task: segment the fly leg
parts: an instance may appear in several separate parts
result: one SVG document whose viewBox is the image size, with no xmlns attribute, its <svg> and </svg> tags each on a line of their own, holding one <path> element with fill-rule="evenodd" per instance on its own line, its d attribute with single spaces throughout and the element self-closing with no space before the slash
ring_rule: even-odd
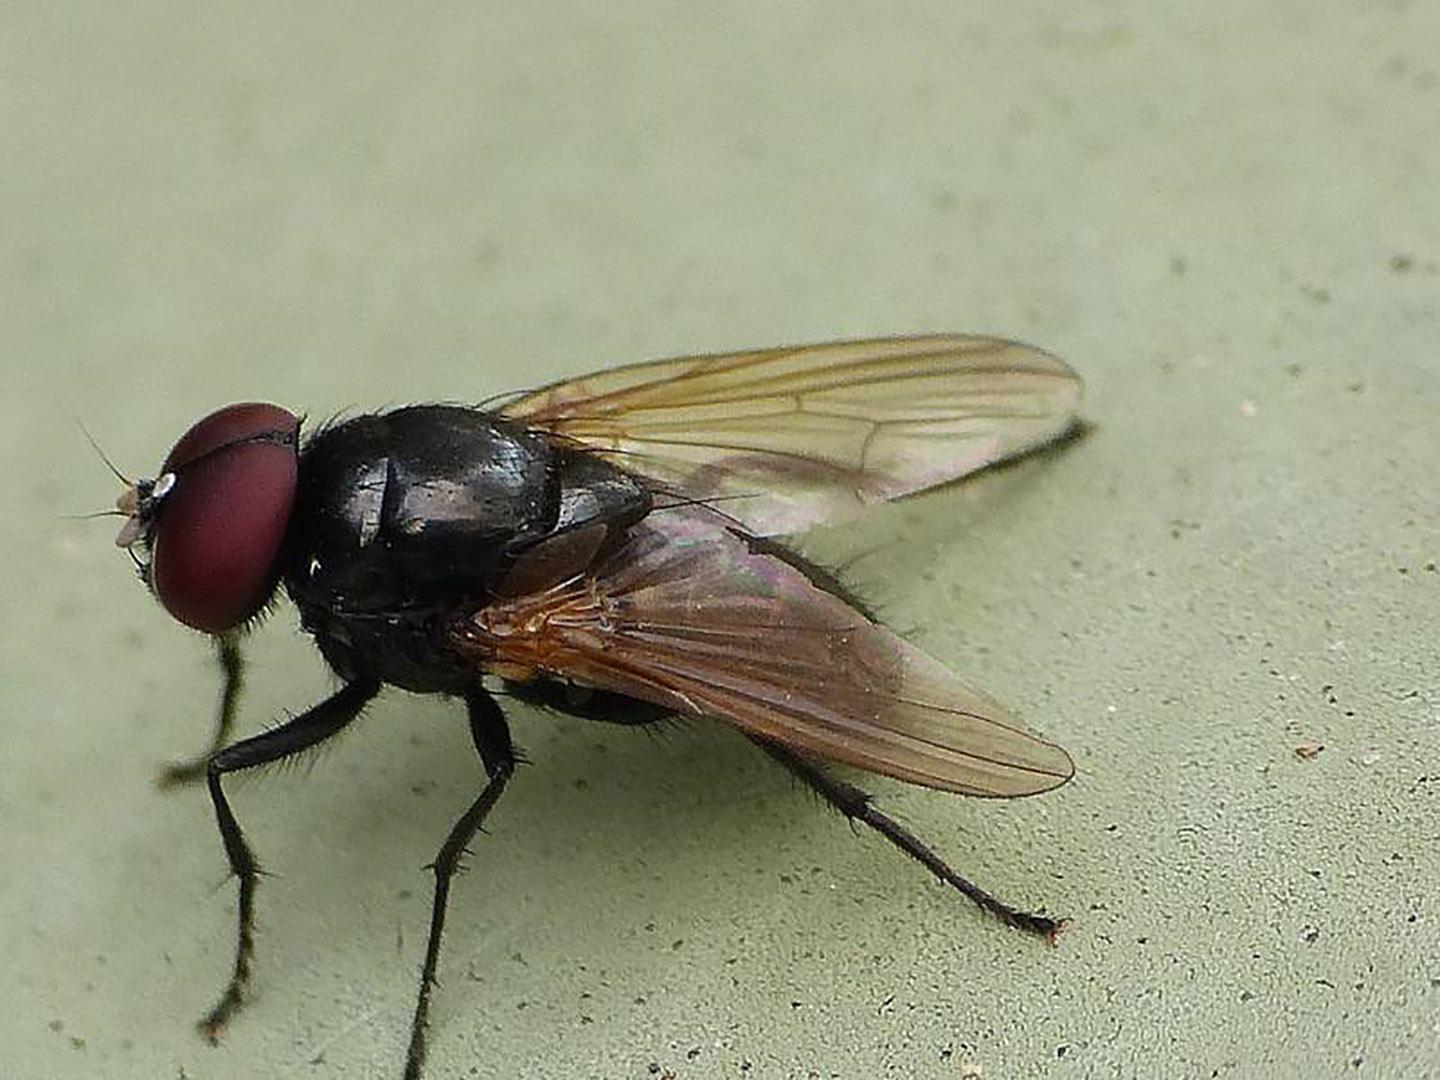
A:
<svg viewBox="0 0 1440 1080">
<path fill-rule="evenodd" d="M 219 1001 L 199 1023 L 201 1033 L 214 1043 L 225 1025 L 242 1002 L 249 981 L 254 948 L 254 895 L 260 869 L 222 790 L 221 779 L 225 774 L 275 762 L 300 752 L 329 738 L 358 716 L 364 705 L 378 693 L 381 684 L 374 681 L 350 682 L 326 700 L 279 727 L 222 749 L 210 757 L 204 771 L 231 871 L 239 880 L 238 937 L 233 973 Z"/>
<path fill-rule="evenodd" d="M 869 794 L 855 786 L 830 776 L 822 767 L 803 756 L 777 743 L 751 736 L 753 742 L 783 765 L 828 803 L 852 821 L 858 821 L 872 828 L 899 849 L 922 864 L 939 878 L 1012 927 L 1043 937 L 1052 944 L 1065 921 L 1020 911 L 1010 906 L 960 875 L 927 845 L 900 824 L 873 805 Z"/>
<path fill-rule="evenodd" d="M 502 793 L 516 766 L 517 759 L 503 711 L 487 691 L 477 686 L 465 695 L 472 737 L 488 777 L 487 784 L 469 808 L 456 822 L 430 867 L 436 878 L 429 933 L 407 1056 L 404 1080 L 420 1080 L 425 1056 L 429 1008 L 433 990 L 437 984 L 436 974 L 451 880 L 472 840 Z"/>
<path fill-rule="evenodd" d="M 215 729 L 209 750 L 192 758 L 167 765 L 157 778 L 158 786 L 167 789 L 189 784 L 204 778 L 208 760 L 221 750 L 229 740 L 243 683 L 244 665 L 237 634 L 222 634 L 215 638 L 217 659 L 222 670 L 223 682 Z"/>
</svg>

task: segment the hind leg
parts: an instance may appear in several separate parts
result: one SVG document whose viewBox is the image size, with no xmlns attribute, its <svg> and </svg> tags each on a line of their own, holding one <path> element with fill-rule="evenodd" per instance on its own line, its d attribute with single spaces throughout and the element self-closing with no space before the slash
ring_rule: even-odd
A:
<svg viewBox="0 0 1440 1080">
<path fill-rule="evenodd" d="M 852 821 L 858 821 L 873 829 L 899 849 L 922 864 L 939 878 L 1009 925 L 1044 938 L 1052 944 L 1065 922 L 1042 915 L 1024 912 L 1010 906 L 962 876 L 929 847 L 900 824 L 873 805 L 869 794 L 855 786 L 830 776 L 822 767 L 805 757 L 777 743 L 751 736 L 752 740 L 828 803 Z"/>
</svg>

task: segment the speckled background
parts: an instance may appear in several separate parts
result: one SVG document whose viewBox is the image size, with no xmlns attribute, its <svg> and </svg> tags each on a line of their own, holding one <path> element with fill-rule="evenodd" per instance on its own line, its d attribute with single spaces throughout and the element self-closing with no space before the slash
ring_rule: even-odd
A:
<svg viewBox="0 0 1440 1080">
<path fill-rule="evenodd" d="M 265 864 L 255 1002 L 213 1050 L 190 1027 L 218 990 L 230 959 L 234 896 L 203 792 L 163 795 L 150 783 L 160 762 L 204 745 L 216 686 L 203 640 L 172 625 L 134 583 L 109 523 L 62 518 L 108 505 L 116 487 L 73 423 L 80 418 L 126 470 L 151 470 L 179 431 L 220 402 L 263 396 L 314 416 L 417 399 L 465 399 L 629 359 L 784 342 L 932 329 L 986 330 L 1044 343 L 1085 373 L 1093 436 L 1067 451 L 807 537 L 900 627 L 1074 752 L 1081 775 L 1050 797 L 992 805 L 876 782 L 885 805 L 1001 895 L 1074 918 L 1055 951 L 989 922 L 871 836 L 855 836 L 731 731 L 699 725 L 658 738 L 515 710 L 516 736 L 531 754 L 457 891 L 433 1033 L 431 1077 L 625 1077 L 1440 1076 L 1440 658 L 1437 654 L 1440 319 L 1440 11 L 1434 4 L 931 3 L 294 6 L 10 3 L 0 41 L 0 352 L 4 363 L 0 610 L 0 1052 L 6 1077 L 397 1077 L 429 901 L 425 864 L 479 780 L 458 710 L 394 693 L 313 764 L 236 783 L 235 804 Z M 258 636 L 245 731 L 315 701 L 329 681 L 286 608 Z"/>
</svg>

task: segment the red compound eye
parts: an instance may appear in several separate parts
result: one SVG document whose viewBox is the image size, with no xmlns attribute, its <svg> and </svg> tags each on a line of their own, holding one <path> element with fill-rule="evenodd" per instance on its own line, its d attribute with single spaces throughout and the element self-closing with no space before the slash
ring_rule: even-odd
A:
<svg viewBox="0 0 1440 1080">
<path fill-rule="evenodd" d="M 248 403 L 227 406 L 196 423 L 175 445 L 166 459 L 160 478 L 173 473 L 174 483 L 158 506 L 154 525 L 150 580 L 154 593 L 169 613 L 184 624 L 214 634 L 235 628 L 261 608 L 273 591 L 279 572 L 279 555 L 297 487 L 299 419 L 287 411 L 270 404 Z"/>
</svg>

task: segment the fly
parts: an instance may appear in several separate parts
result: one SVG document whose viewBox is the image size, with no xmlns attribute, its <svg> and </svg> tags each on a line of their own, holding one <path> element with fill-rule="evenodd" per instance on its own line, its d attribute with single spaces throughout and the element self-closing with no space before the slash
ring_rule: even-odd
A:
<svg viewBox="0 0 1440 1080">
<path fill-rule="evenodd" d="M 404 1075 L 420 1080 L 451 879 L 465 850 L 509 783 L 518 760 L 505 716 L 484 679 L 504 679 L 512 696 L 586 718 L 641 725 L 674 715 L 729 721 L 849 819 L 865 824 L 993 915 L 1018 928 L 1053 940 L 1061 921 L 1013 908 L 971 883 L 851 784 L 831 776 L 823 762 L 838 762 L 939 790 L 1005 799 L 1063 785 L 1075 771 L 1066 751 L 1010 722 L 1000 706 L 880 624 L 835 579 L 772 539 L 955 479 L 1077 432 L 1081 381 L 1062 361 L 1029 346 L 992 338 L 937 334 L 654 361 L 556 383 L 492 408 L 443 405 L 407 407 L 330 423 L 302 439 L 297 416 L 271 404 L 232 404 L 200 420 L 174 445 L 155 479 L 135 481 L 116 503 L 127 519 L 117 542 L 135 556 L 144 583 L 174 619 L 213 638 L 225 678 L 211 750 L 162 774 L 166 784 L 205 780 L 240 899 L 232 976 L 200 1028 L 213 1042 L 244 1000 L 251 975 L 257 862 L 222 788 L 225 776 L 299 754 L 342 730 L 386 685 L 462 698 L 487 783 L 445 839 L 434 862 L 434 899 Z M 278 728 L 230 742 L 243 674 L 242 637 L 268 610 L 282 585 L 342 688 Z"/>
</svg>

